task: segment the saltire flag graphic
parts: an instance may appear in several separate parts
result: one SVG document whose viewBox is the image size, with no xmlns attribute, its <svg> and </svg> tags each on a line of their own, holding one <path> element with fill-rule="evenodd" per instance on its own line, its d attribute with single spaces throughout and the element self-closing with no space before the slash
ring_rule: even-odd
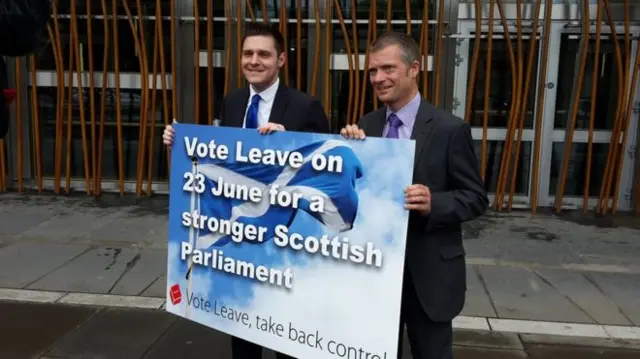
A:
<svg viewBox="0 0 640 359">
<path fill-rule="evenodd" d="M 201 161 L 194 167 L 194 171 L 205 176 L 207 190 L 192 203 L 199 215 L 259 226 L 267 228 L 264 238 L 265 242 L 274 236 L 274 227 L 279 224 L 290 225 L 299 210 L 305 211 L 323 224 L 328 231 L 344 232 L 352 228 L 358 212 L 358 196 L 356 190 L 356 181 L 363 176 L 363 166 L 354 151 L 345 142 L 337 140 L 324 140 L 295 149 L 304 156 L 303 164 L 297 168 L 238 162 L 230 156 L 223 164 L 221 160 L 209 159 Z M 261 201 L 257 203 L 212 195 L 208 189 L 216 186 L 221 177 L 225 183 L 258 188 L 262 191 Z M 194 248 L 203 249 L 226 246 L 231 240 L 231 236 L 216 232 L 212 233 L 207 228 L 197 230 Z M 277 185 L 278 190 L 302 195 L 298 208 L 284 207 L 269 202 L 270 189 Z M 319 171 L 313 168 L 311 159 L 319 154 L 327 158 L 338 155 L 342 160 L 342 171 L 338 173 L 325 170 Z M 310 209 L 311 200 L 315 196 L 323 197 L 324 207 L 322 212 L 316 212 Z"/>
</svg>

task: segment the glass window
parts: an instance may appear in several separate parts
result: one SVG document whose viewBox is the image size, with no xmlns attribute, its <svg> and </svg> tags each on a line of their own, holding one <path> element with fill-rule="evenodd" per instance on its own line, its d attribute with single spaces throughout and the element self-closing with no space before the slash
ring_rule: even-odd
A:
<svg viewBox="0 0 640 359">
<path fill-rule="evenodd" d="M 211 64 L 211 82 L 212 88 L 209 89 L 208 55 L 207 22 L 207 0 L 198 0 L 198 14 L 200 21 L 198 35 L 198 46 L 200 53 L 205 55 L 200 57 L 199 68 L 196 81 L 199 81 L 196 95 L 198 100 L 198 107 L 194 123 L 199 124 L 207 124 L 212 123 L 214 119 L 218 118 L 224 96 L 226 71 L 225 67 L 226 25 L 226 21 L 214 17 L 225 17 L 224 1 L 212 1 L 212 6 L 214 19 L 212 25 L 212 36 L 213 64 Z M 237 63 L 237 55 L 235 51 L 231 54 L 231 71 L 235 71 L 234 63 Z M 196 106 L 195 100 L 186 99 L 189 101 L 193 101 L 190 105 Z M 235 88 L 235 83 L 231 83 L 231 88 Z M 232 31 L 235 33 L 236 29 L 234 24 Z"/>
<path fill-rule="evenodd" d="M 212 10 L 214 17 L 225 17 L 224 6 L 226 1 L 206 0 L 197 0 L 198 5 L 199 9 L 199 15 L 202 19 L 207 17 L 207 2 L 209 2 L 213 5 Z M 169 3 L 169 0 L 161 0 L 164 2 Z M 176 0 L 179 1 L 181 0 Z M 257 0 L 252 0 L 255 1 Z M 215 29 L 214 32 L 215 34 Z"/>
<path fill-rule="evenodd" d="M 122 124 L 122 148 L 125 180 L 135 180 L 138 166 L 137 157 L 139 150 L 141 91 L 121 89 L 120 111 Z M 38 87 L 38 124 L 40 128 L 42 169 L 43 176 L 53 178 L 55 173 L 57 88 L 54 87 Z M 149 140 L 152 120 L 154 124 L 153 165 L 153 180 L 168 181 L 167 153 L 162 142 L 162 131 L 164 127 L 164 111 L 171 113 L 171 91 L 167 91 L 168 104 L 164 104 L 162 98 L 162 90 L 157 90 L 155 110 L 149 109 L 147 139 L 145 145 L 145 180 L 148 162 Z M 119 179 L 118 140 L 116 110 L 117 112 L 115 89 L 107 89 L 102 162 L 102 179 L 115 180 Z M 74 87 L 72 99 L 71 167 L 71 178 L 84 178 L 84 164 L 81 120 L 78 89 Z M 85 88 L 83 95 L 85 114 L 85 127 L 88 162 L 90 171 L 92 167 L 92 133 L 89 96 L 89 90 Z M 66 173 L 67 125 L 69 103 L 65 90 L 65 100 L 63 106 L 61 156 L 60 168 L 63 179 Z M 96 115 L 95 137 L 96 143 L 96 155 L 99 143 L 100 115 Z M 102 89 L 95 89 L 95 106 L 101 106 Z M 22 115 L 30 117 L 30 113 Z"/>
<path fill-rule="evenodd" d="M 488 127 L 508 128 L 508 121 L 512 99 L 512 76 L 518 76 L 511 71 L 511 62 L 507 47 L 507 40 L 494 38 L 492 42 L 492 53 L 489 98 Z M 485 69 L 487 61 L 488 45 L 488 39 L 482 39 L 481 43 L 473 99 L 467 99 L 472 101 L 472 117 L 469 122 L 473 126 L 483 127 L 485 92 L 486 81 L 485 74 Z M 537 63 L 538 41 L 536 45 L 530 86 L 528 90 L 526 115 L 523 128 L 533 128 L 535 105 L 535 97 L 537 86 Z M 524 39 L 522 49 L 524 67 L 522 81 L 524 86 L 530 43 L 530 39 Z M 470 71 L 476 39 L 471 39 L 469 43 L 469 52 L 467 56 Z M 513 38 L 511 42 L 515 56 L 517 61 L 517 39 Z"/>
<path fill-rule="evenodd" d="M 359 93 L 355 93 L 355 84 L 349 87 L 349 71 L 339 70 L 331 71 L 332 96 L 331 101 L 332 109 L 330 114 L 331 128 L 333 133 L 338 133 L 347 123 L 348 117 L 352 115 L 354 108 L 356 98 L 360 99 L 361 93 L 362 77 L 366 75 L 364 71 L 360 71 L 360 78 Z M 374 110 L 373 97 L 373 91 L 367 80 L 367 86 L 364 100 L 365 100 L 363 115 Z M 359 119 L 359 110 L 361 101 L 358 101 L 358 114 L 355 120 Z M 349 103 L 349 93 L 352 93 L 351 103 Z M 356 76 L 352 76 L 354 80 Z"/>
<path fill-rule="evenodd" d="M 225 50 L 225 29 L 226 21 L 214 18 L 225 18 L 224 7 L 224 1 L 212 1 L 213 18 L 214 16 L 212 34 L 213 34 L 212 47 L 215 50 Z M 207 38 L 207 0 L 198 0 L 198 15 L 200 19 L 200 23 L 198 36 L 199 42 L 199 47 L 201 51 L 207 51 L 208 47 Z M 236 32 L 234 24 L 232 31 Z M 194 16 L 196 16 L 195 11 L 195 6 L 194 9 Z M 235 17 L 235 12 L 231 15 Z"/>
<path fill-rule="evenodd" d="M 250 5 L 257 22 L 264 18 L 265 11 L 269 19 L 279 19 L 281 10 L 281 0 L 249 0 L 246 2 Z M 314 12 L 313 8 L 316 0 L 301 0 L 300 3 L 302 11 L 302 18 L 314 18 Z M 285 2 L 286 12 L 287 19 L 297 18 L 297 4 L 298 0 L 286 0 Z M 247 18 L 250 18 L 250 14 L 247 12 Z M 266 9 L 263 9 L 263 4 L 266 5 Z M 320 6 L 324 6 L 323 2 Z"/>
<path fill-rule="evenodd" d="M 347 53 L 347 48 L 345 39 L 345 35 L 340 24 L 333 24 L 332 29 L 332 34 L 331 45 L 334 53 Z M 369 23 L 357 24 L 358 39 L 358 46 L 357 50 L 359 54 L 365 54 L 368 46 L 367 38 L 368 40 Z M 346 35 L 349 41 L 349 48 L 353 53 L 355 50 L 353 38 L 353 28 L 351 23 L 345 23 Z M 385 33 L 386 25 L 382 24 L 377 24 L 376 28 L 377 34 Z M 322 38 L 324 42 L 325 35 L 324 30 L 322 30 Z M 413 26 L 419 33 L 419 26 Z M 398 29 L 397 24 L 393 29 Z"/>
<path fill-rule="evenodd" d="M 312 33 L 310 25 L 304 24 L 300 27 L 301 32 L 300 39 L 301 48 L 297 49 L 297 24 L 290 22 L 287 26 L 286 42 L 287 48 L 287 62 L 286 66 L 288 73 L 288 86 L 294 88 L 298 88 L 298 77 L 300 80 L 300 90 L 305 92 L 310 84 L 311 80 L 308 76 L 308 58 L 316 55 L 310 51 L 310 42 L 315 40 L 310 38 Z M 300 58 L 300 68 L 298 73 L 297 57 L 299 52 Z M 283 70 L 280 77 L 282 81 L 286 80 Z"/>
<path fill-rule="evenodd" d="M 485 153 L 486 166 L 485 177 L 485 189 L 490 193 L 496 193 L 497 183 L 501 172 L 502 154 L 505 141 L 487 141 Z M 514 192 L 515 195 L 528 195 L 529 191 L 530 169 L 532 150 L 532 144 L 524 141 L 521 145 Z M 512 144 L 511 148 L 512 152 L 510 159 L 509 171 L 507 175 L 507 180 L 505 188 L 505 200 L 509 196 L 512 180 L 511 181 L 515 163 L 516 145 Z M 476 156 L 480 162 L 482 158 L 482 140 L 474 140 L 474 145 Z"/>
<path fill-rule="evenodd" d="M 201 66 L 198 73 L 199 77 L 199 87 L 198 91 L 199 105 L 198 114 L 194 121 L 197 124 L 211 124 L 215 118 L 219 118 L 220 111 L 224 95 L 225 76 L 226 72 L 224 68 L 214 67 L 212 74 L 212 82 L 211 97 L 210 97 L 207 78 L 208 74 L 208 70 L 206 66 Z M 211 105 L 212 114 L 210 122 L 209 120 L 209 105 Z M 187 106 L 192 104 L 186 103 Z"/>
<path fill-rule="evenodd" d="M 615 122 L 615 114 L 618 96 L 618 74 L 614 43 L 612 39 L 602 38 L 600 46 L 597 86 L 594 122 L 594 129 L 599 130 L 612 130 Z M 565 129 L 570 121 L 570 112 L 573 107 L 573 89 L 577 87 L 575 82 L 580 66 L 580 39 L 569 38 L 570 34 L 563 34 L 559 57 L 559 71 L 554 124 L 555 129 Z M 593 82 L 593 71 L 595 63 L 595 34 L 590 38 L 588 56 L 579 100 L 578 113 L 576 119 L 576 129 L 589 129 Z M 625 55 L 624 41 L 623 36 L 619 40 L 623 64 Z"/>
<path fill-rule="evenodd" d="M 376 5 L 376 14 L 378 20 L 386 20 L 387 16 L 387 9 L 389 2 L 391 5 L 392 20 L 405 20 L 408 18 L 406 10 L 406 1 L 394 1 L 390 2 L 383 0 L 377 0 Z M 342 15 L 345 19 L 350 19 L 352 15 L 352 2 L 356 1 L 356 14 L 358 19 L 368 19 L 370 14 L 372 0 L 340 0 L 339 2 Z M 412 20 L 418 19 L 422 18 L 425 1 L 423 0 L 409 0 L 410 12 L 410 16 Z M 430 5 L 430 17 L 434 18 L 433 14 L 436 2 L 432 1 Z M 333 18 L 337 20 L 337 13 L 334 9 Z"/>
<path fill-rule="evenodd" d="M 105 71 L 103 59 L 106 46 L 103 19 L 93 19 L 91 24 L 92 30 L 91 34 L 92 48 L 88 47 L 87 23 L 86 19 L 79 19 L 77 26 L 79 37 L 79 45 L 81 49 L 81 59 L 84 71 L 89 71 L 89 50 L 93 53 L 94 71 Z M 121 73 L 128 72 L 139 73 L 141 68 L 129 20 L 118 20 L 118 65 Z M 70 19 L 60 19 L 59 24 L 60 41 L 62 49 L 62 56 L 65 70 L 69 69 L 69 57 L 71 42 L 71 36 Z M 148 28 L 145 32 L 145 39 L 148 71 L 153 71 L 153 59 L 155 32 L 155 21 L 146 21 Z M 39 55 L 37 66 L 38 70 L 56 71 L 55 59 L 53 49 L 53 44 L 50 40 L 48 46 Z M 171 55 L 170 21 L 163 21 L 163 38 L 165 66 L 167 73 L 171 73 L 172 66 Z M 108 67 L 106 71 L 114 71 L 115 62 L 113 41 L 114 35 L 112 21 L 109 21 Z M 74 70 L 78 69 L 74 54 Z M 160 69 L 158 64 L 158 73 Z"/>
<path fill-rule="evenodd" d="M 572 143 L 568 171 L 564 194 L 566 196 L 583 196 L 587 175 L 587 159 L 588 143 Z M 594 143 L 593 147 L 590 172 L 589 177 L 589 196 L 594 197 L 599 196 L 604 177 L 609 147 L 609 143 Z M 565 143 L 554 143 L 552 148 L 551 171 L 549 194 L 553 196 L 556 194 L 564 159 Z M 611 181 L 611 193 L 613 193 L 615 186 L 615 181 Z M 614 173 L 617 173 L 618 167 L 616 162 Z"/>
<path fill-rule="evenodd" d="M 340 11 L 343 18 L 350 19 L 352 15 L 352 1 L 355 1 L 356 7 L 356 19 L 368 19 L 370 14 L 371 4 L 371 0 L 339 0 Z M 392 7 L 392 20 L 404 20 L 407 18 L 405 1 L 395 1 L 391 3 Z M 315 19 L 315 14 L 314 7 L 317 0 L 300 0 L 303 18 L 308 18 Z M 270 18 L 280 18 L 281 0 L 265 1 L 267 13 Z M 410 10 L 412 19 L 418 19 L 422 17 L 424 4 L 424 0 L 410 0 Z M 387 9 L 387 1 L 378 0 L 376 5 L 377 9 L 377 19 L 386 19 Z M 296 18 L 297 0 L 286 0 L 287 18 Z M 263 15 L 262 4 L 262 0 L 251 0 L 250 3 L 256 18 L 260 19 Z M 331 5 L 333 9 L 333 19 L 338 19 L 337 13 L 332 0 Z M 326 5 L 326 1 L 321 1 L 319 5 L 322 14 Z M 432 2 L 430 11 L 433 12 L 435 2 Z"/>
<path fill-rule="evenodd" d="M 163 16 L 169 16 L 170 13 L 171 1 L 167 0 L 140 0 L 144 16 L 155 16 L 156 8 L 157 4 L 160 4 Z M 102 14 L 102 0 L 75 0 L 76 12 L 79 15 L 85 15 L 87 12 L 87 3 L 90 3 L 92 15 L 98 14 Z M 70 14 L 71 10 L 71 0 L 61 0 L 52 2 L 57 5 L 57 10 L 58 14 Z M 133 16 L 137 16 L 138 12 L 137 4 L 137 0 L 127 0 L 128 7 Z M 126 16 L 126 13 L 123 1 L 116 1 L 117 10 L 117 14 Z M 113 4 L 113 0 L 106 0 L 107 10 L 110 16 L 112 14 Z"/>
<path fill-rule="evenodd" d="M 332 29 L 332 51 L 335 53 L 346 53 L 347 49 L 345 39 L 345 35 L 340 24 L 333 24 Z M 358 51 L 361 55 L 365 53 L 368 46 L 367 38 L 368 40 L 369 23 L 361 23 L 357 24 L 358 38 Z M 429 24 L 429 43 L 430 53 L 432 54 L 435 48 L 434 42 L 437 26 L 433 24 Z M 411 24 L 411 34 L 415 41 L 420 44 L 420 36 L 422 25 L 418 23 Z M 354 47 L 352 25 L 349 23 L 345 23 L 347 34 L 351 51 L 354 51 Z M 406 23 L 402 24 L 392 24 L 392 31 L 406 32 L 407 28 Z M 378 35 L 386 32 L 386 23 L 377 23 L 376 30 Z M 322 41 L 324 41 L 325 35 L 323 29 L 322 36 Z M 420 15 L 420 20 L 422 15 Z"/>
</svg>

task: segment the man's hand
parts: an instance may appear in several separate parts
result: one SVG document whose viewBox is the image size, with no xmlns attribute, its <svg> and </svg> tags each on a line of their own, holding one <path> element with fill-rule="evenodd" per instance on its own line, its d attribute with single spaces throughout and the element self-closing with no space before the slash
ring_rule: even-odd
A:
<svg viewBox="0 0 640 359">
<path fill-rule="evenodd" d="M 425 216 L 429 214 L 431 210 L 431 194 L 429 188 L 423 185 L 419 184 L 413 184 L 405 189 L 405 208 L 409 210 L 414 210 Z"/>
<path fill-rule="evenodd" d="M 280 124 L 270 122 L 265 125 L 258 128 L 258 131 L 262 134 L 267 134 L 278 131 L 284 131 L 286 130 L 284 126 Z"/>
<path fill-rule="evenodd" d="M 345 137 L 351 139 L 355 139 L 364 140 L 366 136 L 363 130 L 359 129 L 357 125 L 347 125 L 346 127 L 342 129 L 340 133 Z"/>
<path fill-rule="evenodd" d="M 175 135 L 175 131 L 172 126 L 173 125 L 166 125 L 163 134 L 162 139 L 163 137 L 163 143 L 168 146 L 171 146 L 174 140 Z M 173 124 L 177 123 L 177 122 L 174 118 L 173 123 Z"/>
</svg>

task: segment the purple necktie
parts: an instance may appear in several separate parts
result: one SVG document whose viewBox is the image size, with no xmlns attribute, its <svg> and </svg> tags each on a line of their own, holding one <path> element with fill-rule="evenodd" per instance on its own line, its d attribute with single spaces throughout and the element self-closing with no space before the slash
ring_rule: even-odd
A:
<svg viewBox="0 0 640 359">
<path fill-rule="evenodd" d="M 389 124 L 387 135 L 386 133 L 386 138 L 399 138 L 398 128 L 402 125 L 402 121 L 393 113 L 389 115 L 388 120 L 388 126 Z"/>
</svg>

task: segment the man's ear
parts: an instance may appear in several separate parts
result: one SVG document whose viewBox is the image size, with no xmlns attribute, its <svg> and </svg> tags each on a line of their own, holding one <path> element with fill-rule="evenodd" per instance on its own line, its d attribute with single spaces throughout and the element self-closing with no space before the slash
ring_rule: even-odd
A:
<svg viewBox="0 0 640 359">
<path fill-rule="evenodd" d="M 409 69 L 410 75 L 413 79 L 417 79 L 421 71 L 421 65 L 419 61 L 414 61 Z M 425 67 L 426 69 L 426 64 Z"/>
<path fill-rule="evenodd" d="M 284 50 L 278 57 L 278 66 L 280 67 L 284 66 L 284 65 L 286 61 L 286 53 Z"/>
</svg>

